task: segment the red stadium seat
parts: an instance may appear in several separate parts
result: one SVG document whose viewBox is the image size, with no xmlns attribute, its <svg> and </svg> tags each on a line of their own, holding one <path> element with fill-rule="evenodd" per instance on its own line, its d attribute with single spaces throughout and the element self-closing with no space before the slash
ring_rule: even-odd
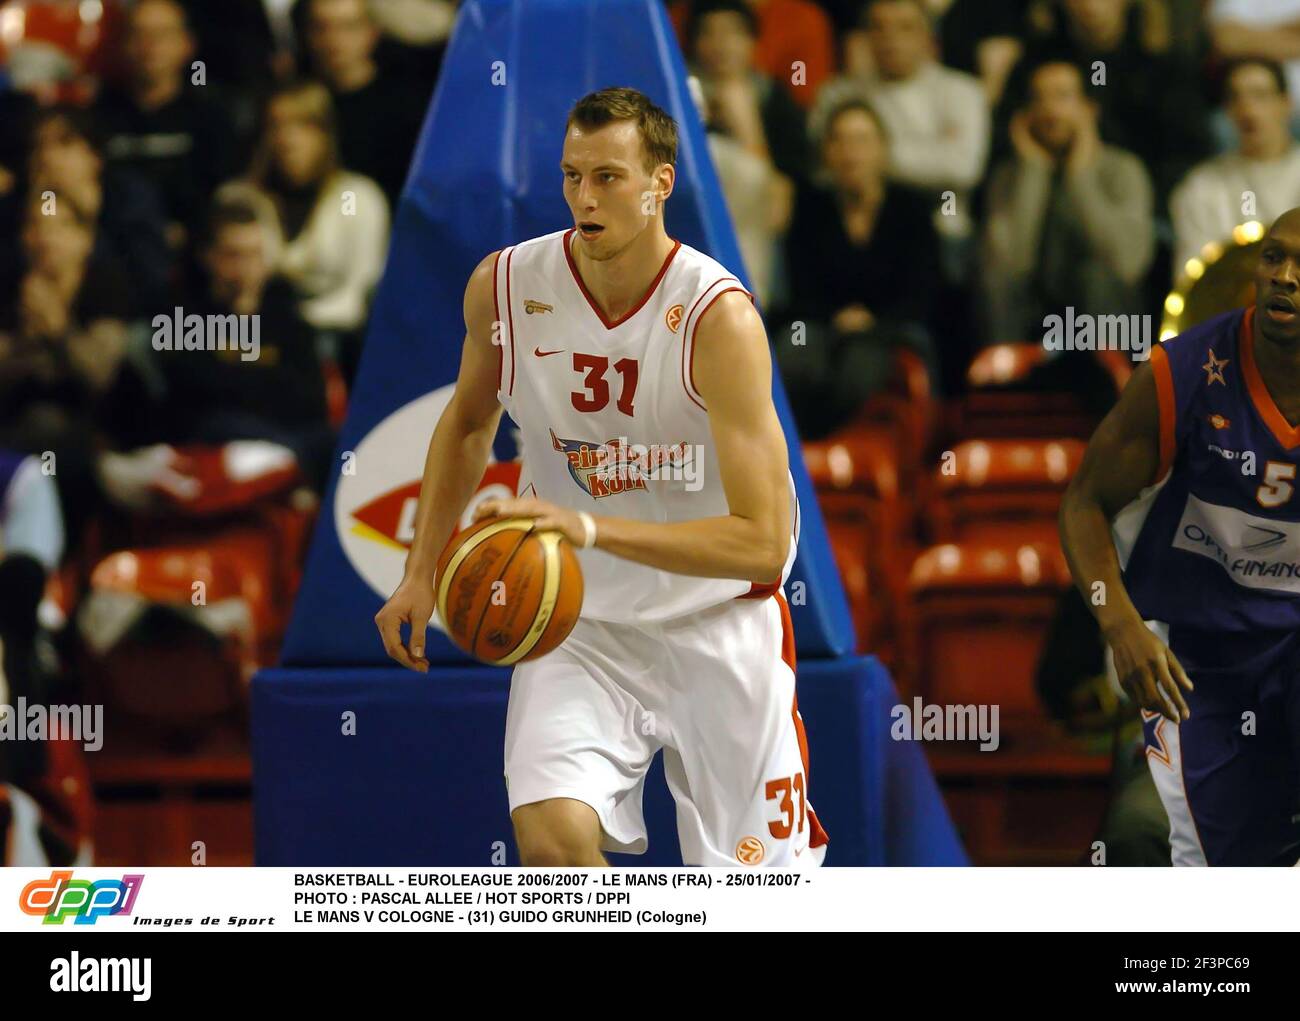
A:
<svg viewBox="0 0 1300 1021">
<path fill-rule="evenodd" d="M 118 592 L 138 596 L 149 603 L 188 607 L 209 606 L 231 600 L 241 600 L 246 606 L 249 637 L 274 629 L 275 615 L 270 588 L 275 559 L 270 536 L 249 530 L 226 532 L 201 548 L 171 547 L 122 551 L 109 556 L 92 572 L 91 585 L 93 590 Z"/>
<path fill-rule="evenodd" d="M 918 474 L 933 437 L 938 417 L 938 406 L 933 396 L 928 372 L 922 358 L 905 348 L 895 350 L 893 374 L 887 389 L 869 399 L 855 418 L 855 422 L 865 424 L 880 423 L 892 425 L 898 435 L 901 473 L 905 482 L 909 482 Z"/>
<path fill-rule="evenodd" d="M 280 631 L 269 583 L 274 574 L 275 553 L 271 536 L 251 530 L 224 534 L 203 548 L 171 547 L 123 551 L 110 555 L 93 572 L 82 633 L 97 647 L 94 670 L 111 702 L 137 719 L 155 722 L 168 729 L 201 728 L 217 718 L 243 710 L 245 682 L 259 664 L 258 649 Z M 147 631 L 133 628 L 137 620 L 149 625 Z"/>
<path fill-rule="evenodd" d="M 985 349 L 976 356 L 967 371 L 967 381 L 970 391 L 958 405 L 956 431 L 962 436 L 1007 437 L 1053 437 L 1066 436 L 1084 439 L 1090 436 L 1096 424 L 1096 416 L 1088 413 L 1075 395 L 1061 392 L 1008 391 L 988 389 L 1021 381 L 1037 366 L 1046 361 L 1046 352 L 1039 344 L 998 344 Z"/>
<path fill-rule="evenodd" d="M 942 704 L 999 704 L 1002 719 L 1039 718 L 1044 714 L 1034 690 L 1034 673 L 1044 637 L 1062 589 L 1069 584 L 1068 568 L 1058 545 L 1044 542 L 1031 530 L 1023 539 L 942 544 L 925 550 L 913 565 L 910 583 L 916 618 L 921 693 L 927 702 Z"/>
<path fill-rule="evenodd" d="M 1020 344 L 1004 343 L 987 347 L 980 351 L 972 361 L 967 371 L 967 382 L 971 387 L 976 388 L 1013 383 L 1022 380 L 1032 369 L 1046 360 L 1046 353 L 1041 345 L 1024 343 Z"/>
<path fill-rule="evenodd" d="M 1048 523 L 1053 533 L 1061 495 L 1082 460 L 1085 444 L 1076 438 L 1053 439 L 979 439 L 961 443 L 942 459 L 932 478 L 934 496 L 928 510 L 932 533 L 939 542 L 1004 533 L 1006 524 Z"/>
<path fill-rule="evenodd" d="M 188 747 L 180 754 L 158 750 L 155 744 L 139 745 L 119 737 L 99 755 L 91 757 L 90 770 L 97 798 L 94 833 L 97 862 L 127 862 L 141 866 L 193 863 L 195 834 L 202 834 L 207 866 L 252 865 L 253 852 L 251 764 L 243 733 L 236 743 L 227 739 Z"/>
<path fill-rule="evenodd" d="M 319 503 L 306 489 L 290 489 L 298 483 L 297 466 L 276 446 L 232 443 L 224 447 L 182 449 L 184 469 L 198 483 L 191 492 L 173 494 L 168 512 L 136 516 L 121 529 L 127 548 L 103 555 L 89 573 L 88 590 L 78 621 L 84 647 L 81 668 L 88 684 L 119 710 L 114 721 L 129 720 L 125 729 L 145 738 L 193 741 L 236 722 L 242 730 L 247 701 L 246 683 L 256 669 L 274 661 L 300 579 L 302 558 Z"/>
<path fill-rule="evenodd" d="M 892 377 L 886 389 L 870 397 L 837 433 L 813 444 L 827 444 L 844 436 L 867 435 L 887 437 L 894 451 L 894 463 L 903 487 L 909 491 L 916 478 L 922 474 L 921 465 L 932 442 L 939 417 L 940 408 L 931 391 L 929 376 L 923 361 L 914 353 L 906 349 L 895 351 Z"/>
<path fill-rule="evenodd" d="M 829 437 L 805 443 L 805 458 L 815 486 L 831 489 L 871 488 L 870 476 L 881 463 L 880 452 L 888 447 L 890 468 L 896 477 L 895 487 L 908 488 L 920 471 L 920 464 L 932 441 L 938 417 L 938 405 L 931 393 L 928 373 L 922 360 L 911 351 L 901 349 L 895 353 L 892 379 L 888 387 L 865 402 L 851 420 Z M 834 460 L 822 454 L 836 449 Z M 860 473 L 864 468 L 868 473 L 866 480 Z"/>
<path fill-rule="evenodd" d="M 887 424 L 853 423 L 826 439 L 804 444 L 803 453 L 826 523 L 845 585 L 852 601 L 853 589 L 845 565 L 865 565 L 869 580 L 870 604 L 850 602 L 860 648 L 874 652 L 892 666 L 898 665 L 889 636 L 896 635 L 905 612 L 907 567 L 910 556 L 914 503 L 904 496 L 895 428 Z"/>
<path fill-rule="evenodd" d="M 804 444 L 803 454 L 824 515 L 853 613 L 859 648 L 877 654 L 893 670 L 900 685 L 907 688 L 910 667 L 904 657 L 910 643 L 903 639 L 910 625 L 907 571 L 916 546 L 915 529 L 917 514 L 929 477 L 922 464 L 931 448 L 939 416 L 939 406 L 932 393 L 928 371 L 922 359 L 910 350 L 900 349 L 895 352 L 893 374 L 887 388 L 866 401 L 850 422 L 831 436 Z M 866 566 L 868 590 L 857 595 L 856 573 Z"/>
<path fill-rule="evenodd" d="M 887 427 L 853 424 L 824 439 L 803 443 L 803 457 L 813 485 L 821 493 L 845 492 L 865 494 L 884 501 L 895 502 L 900 499 L 899 456 L 894 436 Z"/>
<path fill-rule="evenodd" d="M 301 482 L 302 475 L 292 451 L 277 444 L 259 441 L 232 441 L 223 444 L 177 446 L 176 470 L 194 481 L 192 491 L 180 492 L 159 488 L 155 494 L 179 514 L 196 517 L 208 517 L 246 508 L 263 499 L 285 492 Z"/>
<path fill-rule="evenodd" d="M 115 70 L 113 62 L 120 63 L 121 41 L 125 4 L 119 0 L 101 0 L 95 3 L 74 3 L 63 0 L 16 0 L 0 4 L 0 66 L 9 71 L 10 85 L 31 93 L 44 105 L 59 103 L 86 105 L 93 99 L 100 78 Z"/>
</svg>

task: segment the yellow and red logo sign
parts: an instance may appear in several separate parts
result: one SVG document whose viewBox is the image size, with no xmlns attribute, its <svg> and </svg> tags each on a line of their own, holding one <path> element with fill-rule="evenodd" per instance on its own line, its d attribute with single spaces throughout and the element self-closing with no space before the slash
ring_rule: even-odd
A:
<svg viewBox="0 0 1300 1021">
<path fill-rule="evenodd" d="M 449 384 L 408 403 L 377 424 L 358 444 L 345 463 L 334 498 L 335 527 L 339 542 L 351 566 L 380 597 L 386 600 L 402 581 L 406 556 L 413 538 L 415 517 L 429 436 L 450 399 L 454 384 Z M 518 461 L 493 461 L 488 465 L 457 526 L 457 531 L 471 524 L 474 508 L 484 499 L 516 496 L 521 467 Z M 435 614 L 434 626 L 442 627 Z"/>
</svg>

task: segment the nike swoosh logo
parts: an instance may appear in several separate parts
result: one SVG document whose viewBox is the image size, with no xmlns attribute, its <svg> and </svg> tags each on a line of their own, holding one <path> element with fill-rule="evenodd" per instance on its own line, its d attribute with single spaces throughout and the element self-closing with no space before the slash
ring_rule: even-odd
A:
<svg viewBox="0 0 1300 1021">
<path fill-rule="evenodd" d="M 534 352 L 536 356 L 543 357 L 557 353 L 561 353 L 566 349 L 559 349 L 552 351 L 542 351 L 540 347 L 536 347 Z"/>
</svg>

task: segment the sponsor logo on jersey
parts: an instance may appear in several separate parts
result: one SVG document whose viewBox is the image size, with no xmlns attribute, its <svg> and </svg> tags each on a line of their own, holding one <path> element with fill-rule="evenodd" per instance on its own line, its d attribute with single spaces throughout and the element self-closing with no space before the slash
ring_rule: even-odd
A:
<svg viewBox="0 0 1300 1021">
<path fill-rule="evenodd" d="M 526 299 L 524 303 L 524 309 L 526 314 L 540 314 L 553 312 L 553 306 L 533 299 Z"/>
<path fill-rule="evenodd" d="M 680 326 L 682 318 L 684 314 L 684 306 L 681 304 L 675 304 L 666 311 L 665 316 L 665 322 L 671 332 L 676 333 Z"/>
<path fill-rule="evenodd" d="M 690 444 L 682 442 L 669 445 L 657 444 L 632 444 L 623 436 L 602 442 L 559 438 L 552 428 L 550 434 L 554 450 L 564 454 L 571 477 L 580 488 L 596 499 L 628 492 L 647 489 L 646 481 L 687 480 L 689 489 L 698 476 L 698 460 Z"/>
<path fill-rule="evenodd" d="M 736 850 L 736 858 L 741 864 L 753 866 L 761 863 L 765 855 L 764 845 L 759 838 L 752 836 L 746 836 L 739 841 Z"/>
<path fill-rule="evenodd" d="M 535 346 L 534 354 L 538 357 L 544 357 L 558 353 L 562 353 L 565 349 L 558 349 L 547 351 L 543 351 L 539 346 Z"/>
<path fill-rule="evenodd" d="M 1248 527 L 1261 536 L 1260 540 L 1243 545 L 1243 549 L 1248 552 L 1257 552 L 1276 547 L 1286 542 L 1287 536 L 1285 532 L 1256 525 L 1252 525 Z"/>
<path fill-rule="evenodd" d="M 1258 517 L 1232 507 L 1211 504 L 1189 495 L 1173 541 L 1173 547 L 1215 560 L 1237 585 L 1252 589 L 1300 594 L 1300 524 Z"/>
<path fill-rule="evenodd" d="M 1207 420 L 1212 427 L 1217 430 L 1227 429 L 1231 426 L 1230 420 L 1220 414 L 1214 413 L 1207 416 Z"/>
</svg>

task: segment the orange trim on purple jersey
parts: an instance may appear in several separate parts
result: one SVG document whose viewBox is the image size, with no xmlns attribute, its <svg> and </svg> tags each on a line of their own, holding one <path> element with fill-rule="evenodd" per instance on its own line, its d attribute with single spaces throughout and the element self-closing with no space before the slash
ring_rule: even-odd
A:
<svg viewBox="0 0 1300 1021">
<path fill-rule="evenodd" d="M 1157 392 L 1159 411 L 1159 463 L 1155 476 L 1150 482 L 1155 483 L 1165 478 L 1172 467 L 1176 452 L 1176 405 L 1173 379 L 1167 353 L 1158 343 L 1152 350 L 1151 361 Z"/>
<path fill-rule="evenodd" d="M 1239 346 L 1241 353 L 1242 371 L 1252 403 L 1272 434 L 1283 447 L 1290 450 L 1300 445 L 1300 426 L 1291 426 L 1274 401 L 1263 380 L 1254 357 L 1254 334 L 1253 327 L 1255 307 L 1250 306 L 1243 317 Z"/>
</svg>

